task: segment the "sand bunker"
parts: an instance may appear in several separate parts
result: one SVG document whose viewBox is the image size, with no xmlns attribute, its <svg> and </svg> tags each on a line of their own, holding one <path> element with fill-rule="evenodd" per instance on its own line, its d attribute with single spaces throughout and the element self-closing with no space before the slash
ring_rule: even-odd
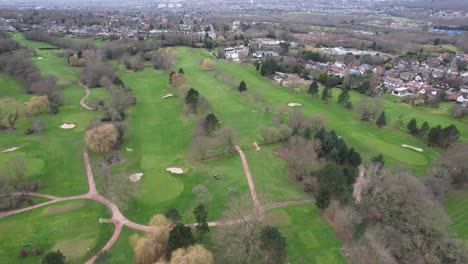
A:
<svg viewBox="0 0 468 264">
<path fill-rule="evenodd" d="M 167 171 L 174 174 L 181 174 L 183 173 L 183 169 L 174 167 L 170 167 L 172 168 L 167 168 L 166 171 Z"/>
<path fill-rule="evenodd" d="M 12 152 L 20 148 L 21 147 L 12 147 L 8 149 L 7 149 L 1 152 L 4 152 L 2 153 Z"/>
<path fill-rule="evenodd" d="M 71 124 L 65 123 L 61 125 L 60 128 L 65 129 L 71 129 L 76 127 L 76 126 L 75 124 Z"/>
<path fill-rule="evenodd" d="M 41 60 L 43 59 L 43 57 L 39 57 L 36 59 Z"/>
<path fill-rule="evenodd" d="M 130 179 L 132 182 L 136 182 L 139 181 L 144 174 L 142 173 L 137 173 L 130 175 Z"/>
<path fill-rule="evenodd" d="M 423 152 L 423 149 L 415 147 L 410 145 L 404 144 L 400 145 L 405 148 L 409 148 L 419 152 Z"/>
<path fill-rule="evenodd" d="M 291 107 L 295 107 L 302 106 L 302 104 L 298 103 L 289 103 L 288 106 Z"/>
<path fill-rule="evenodd" d="M 133 152 L 133 149 L 131 148 L 126 148 L 126 151 L 129 152 Z"/>
<path fill-rule="evenodd" d="M 258 142 L 255 142 L 253 143 L 255 148 L 256 148 L 256 151 L 260 151 L 261 148 L 260 147 L 257 143 Z"/>
<path fill-rule="evenodd" d="M 161 97 L 161 99 L 164 99 L 175 96 L 172 94 L 168 94 L 166 95 Z"/>
</svg>

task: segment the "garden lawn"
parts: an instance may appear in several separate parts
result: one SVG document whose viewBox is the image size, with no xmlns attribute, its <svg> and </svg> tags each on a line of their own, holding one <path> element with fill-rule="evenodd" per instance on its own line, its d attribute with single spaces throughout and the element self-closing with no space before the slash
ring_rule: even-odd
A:
<svg viewBox="0 0 468 264">
<path fill-rule="evenodd" d="M 347 263 L 340 251 L 342 244 L 337 238 L 332 228 L 330 227 L 316 207 L 313 205 L 301 205 L 275 209 L 268 212 L 266 216 L 268 224 L 278 227 L 282 234 L 286 237 L 288 256 L 288 263 L 305 263 L 312 264 Z"/>
<path fill-rule="evenodd" d="M 452 221 L 450 228 L 451 232 L 453 232 L 454 237 L 459 239 L 468 247 L 468 193 L 468 189 L 464 189 L 451 192 L 446 197 L 444 201 L 444 205 L 446 210 Z"/>
<path fill-rule="evenodd" d="M 99 224 L 97 219 L 111 217 L 104 205 L 98 204 L 94 202 L 85 200 L 77 200 L 79 201 L 65 202 L 56 204 L 43 208 L 39 208 L 32 211 L 0 219 L 0 263 L 39 263 L 43 256 L 36 257 L 33 253 L 34 247 L 40 247 L 43 251 L 43 255 L 52 250 L 61 250 L 67 258 L 67 263 L 82 263 L 90 257 L 98 252 L 101 248 L 111 236 L 114 228 L 112 224 Z M 30 254 L 27 258 L 20 258 L 19 251 L 23 246 L 27 246 L 27 249 Z"/>
</svg>

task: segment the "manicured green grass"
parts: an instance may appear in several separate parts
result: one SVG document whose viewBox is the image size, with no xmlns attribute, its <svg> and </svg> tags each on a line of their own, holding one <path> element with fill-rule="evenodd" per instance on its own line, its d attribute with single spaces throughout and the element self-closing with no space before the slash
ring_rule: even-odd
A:
<svg viewBox="0 0 468 264">
<path fill-rule="evenodd" d="M 45 114 L 21 120 L 17 123 L 17 130 L 1 132 L 0 141 L 0 149 L 6 149 L 12 147 L 21 147 L 19 150 L 8 153 L 0 153 L 0 169 L 6 165 L 7 161 L 14 157 L 21 156 L 25 158 L 28 166 L 28 177 L 32 180 L 40 180 L 40 192 L 61 196 L 81 194 L 86 192 L 88 189 L 82 154 L 83 146 L 84 148 L 83 132 L 85 128 L 97 113 L 84 110 L 78 103 L 83 94 L 83 90 L 78 87 L 69 87 L 64 90 L 64 96 L 67 104 L 61 108 L 59 114 L 55 115 Z M 25 135 L 24 133 L 34 120 L 44 120 L 47 124 L 45 130 L 31 135 Z M 58 127 L 66 122 L 77 124 L 76 128 L 69 130 L 65 130 Z"/>
<path fill-rule="evenodd" d="M 282 233 L 286 238 L 287 242 L 288 258 L 288 263 L 308 263 L 313 264 L 346 263 L 346 261 L 340 252 L 341 246 L 341 242 L 337 239 L 333 230 L 326 222 L 314 204 L 309 205 L 301 205 L 275 209 L 267 213 L 266 216 L 270 225 L 277 226 Z"/>
<path fill-rule="evenodd" d="M 62 50 L 58 50 L 51 54 L 42 54 L 49 51 L 38 51 L 38 56 L 31 58 L 43 75 L 53 75 L 57 77 L 59 82 L 64 87 L 64 104 L 57 115 L 45 114 L 34 116 L 29 116 L 22 114 L 20 119 L 17 123 L 17 131 L 1 131 L 0 142 L 0 149 L 5 149 L 17 146 L 22 148 L 14 152 L 8 153 L 0 153 L 0 169 L 4 168 L 8 160 L 16 156 L 24 157 L 28 166 L 28 178 L 40 181 L 40 192 L 60 196 L 73 195 L 85 193 L 88 189 L 82 154 L 84 145 L 83 132 L 91 120 L 100 113 L 87 111 L 78 104 L 85 93 L 82 87 L 78 86 L 79 69 L 68 66 L 64 58 L 59 57 L 55 54 Z M 0 73 L 1 80 L 6 80 L 7 86 L 0 85 L 1 89 L 6 91 L 6 95 L 14 98 L 20 102 L 27 102 L 31 96 L 24 93 L 25 89 L 23 85 L 15 81 L 10 77 Z M 23 134 L 34 120 L 44 120 L 47 124 L 44 131 L 30 135 Z M 20 34 L 16 34 L 15 38 L 20 40 L 21 44 L 30 48 L 44 47 L 45 43 L 27 41 Z M 59 128 L 64 122 L 77 124 L 76 128 L 69 130 Z M 43 60 L 37 60 L 39 56 L 43 56 Z"/>
<path fill-rule="evenodd" d="M 123 153 L 126 162 L 113 167 L 115 172 L 141 172 L 145 174 L 139 184 L 139 191 L 132 201 L 126 214 L 130 218 L 143 223 L 147 222 L 155 213 L 162 213 L 171 207 L 177 208 L 184 216 L 185 222 L 194 221 L 192 211 L 197 202 L 192 193 L 192 188 L 199 184 L 206 186 L 213 196 L 212 203 L 208 204 L 209 220 L 216 220 L 221 214 L 224 209 L 224 203 L 233 196 L 247 192 L 247 184 L 240 160 L 237 154 L 225 158 L 201 162 L 192 161 L 188 157 L 188 151 L 193 129 L 197 123 L 198 117 L 190 118 L 183 114 L 183 103 L 177 98 L 159 99 L 162 96 L 175 91 L 168 85 L 168 73 L 161 72 L 147 67 L 144 71 L 133 73 L 120 70 L 120 75 L 126 84 L 132 86 L 139 102 L 129 113 L 129 132 L 123 149 L 132 148 L 134 152 L 127 152 Z M 179 167 L 184 168 L 185 174 L 174 176 L 164 170 L 169 167 Z M 216 181 L 212 176 L 217 173 L 222 175 L 222 180 Z M 238 190 L 238 194 L 229 193 L 228 188 L 234 188 Z"/>
<path fill-rule="evenodd" d="M 108 97 L 108 92 L 107 88 L 93 88 L 91 89 L 90 90 L 90 94 L 86 100 L 85 99 L 85 103 L 89 106 L 93 108 L 97 106 L 98 102 L 101 100 L 106 101 Z"/>
<path fill-rule="evenodd" d="M 41 48 L 54 48 L 54 46 L 46 43 L 34 41 L 29 40 L 25 39 L 23 35 L 19 33 L 13 34 L 13 38 L 17 41 L 22 45 L 28 48 L 35 50 L 35 55 L 31 59 L 35 64 L 40 71 L 42 75 L 53 75 L 58 79 L 58 83 L 62 85 L 75 85 L 78 83 L 80 75 L 80 68 L 76 67 L 70 67 L 67 62 L 65 58 L 59 55 L 64 51 L 63 49 L 53 50 L 38 50 Z"/>
<path fill-rule="evenodd" d="M 51 250 L 61 250 L 67 258 L 67 263 L 82 263 L 94 254 L 96 254 L 110 237 L 114 228 L 112 224 L 98 224 L 98 218 L 107 218 L 110 216 L 105 206 L 89 201 L 82 201 L 64 202 L 6 218 L 0 219 L 0 263 L 38 263 L 43 256 L 37 257 L 33 255 L 33 249 L 38 246 L 43 250 L 44 254 Z M 19 257 L 19 249 L 26 245 L 31 255 L 23 259 Z"/>
<path fill-rule="evenodd" d="M 323 26 L 313 25 L 309 27 L 314 31 L 327 32 L 336 32 L 336 27 Z"/>
<path fill-rule="evenodd" d="M 266 204 L 276 202 L 293 201 L 306 199 L 310 198 L 301 188 L 288 178 L 287 172 L 284 160 L 273 153 L 281 146 L 277 146 L 262 146 L 260 152 L 253 149 L 245 152 L 257 191 L 261 204 Z"/>
<path fill-rule="evenodd" d="M 307 116 L 318 112 L 326 118 L 328 128 L 335 129 L 339 135 L 343 136 L 347 143 L 361 152 L 365 160 L 379 153 L 383 153 L 388 165 L 400 164 L 411 169 L 417 174 L 423 174 L 431 161 L 439 156 L 440 150 L 427 148 L 425 141 L 410 135 L 405 131 L 388 126 L 380 129 L 373 123 L 360 121 L 358 114 L 343 107 L 333 102 L 338 97 L 338 92 L 334 92 L 334 99 L 328 104 L 323 103 L 319 97 L 314 98 L 305 94 L 292 92 L 275 84 L 269 80 L 260 76 L 254 67 L 244 66 L 218 60 L 217 67 L 222 70 L 229 76 L 233 76 L 236 81 L 246 80 L 249 91 L 263 96 L 266 102 L 271 102 L 273 108 L 293 102 L 301 103 L 303 111 Z M 210 56 L 203 51 L 184 48 L 178 48 L 179 60 L 178 67 L 183 67 L 191 85 L 207 98 L 211 105 L 212 111 L 219 115 L 221 121 L 227 123 L 242 135 L 240 140 L 242 145 L 251 145 L 254 140 L 261 142 L 260 131 L 265 126 L 271 126 L 271 116 L 263 115 L 260 108 L 250 103 L 246 96 L 240 95 L 225 84 L 217 80 L 213 73 L 203 71 L 198 68 L 199 59 Z M 415 116 L 421 124 L 426 120 L 432 124 L 445 124 L 456 123 L 461 133 L 462 139 L 466 139 L 468 124 L 451 119 L 448 115 L 448 111 L 428 115 L 428 109 L 410 109 L 405 106 L 392 103 L 391 99 L 384 99 L 386 107 L 387 120 L 396 120 L 401 113 L 405 113 L 405 121 Z M 403 143 L 424 148 L 424 152 L 420 153 L 400 147 Z M 366 97 L 356 93 L 352 93 L 351 101 L 355 102 Z"/>
<path fill-rule="evenodd" d="M 107 252 L 109 258 L 105 263 L 133 263 L 134 259 L 133 250 L 130 244 L 130 237 L 136 234 L 139 235 L 143 235 L 143 232 L 138 232 L 134 230 L 124 226 L 119 237 L 113 246 Z M 100 262 L 95 262 L 98 263 Z"/>
<path fill-rule="evenodd" d="M 468 189 L 453 191 L 446 196 L 444 203 L 445 208 L 452 222 L 450 229 L 455 237 L 459 239 L 468 247 L 468 193 Z"/>
<path fill-rule="evenodd" d="M 10 97 L 14 98 L 21 97 L 26 91 L 24 86 L 19 82 L 10 76 L 9 76 L 4 73 L 0 73 L 0 86 L 1 96 L 4 97 Z"/>
</svg>

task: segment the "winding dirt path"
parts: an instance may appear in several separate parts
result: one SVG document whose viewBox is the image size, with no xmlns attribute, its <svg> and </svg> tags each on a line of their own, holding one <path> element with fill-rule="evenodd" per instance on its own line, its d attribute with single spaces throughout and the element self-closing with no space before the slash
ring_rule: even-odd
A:
<svg viewBox="0 0 468 264">
<path fill-rule="evenodd" d="M 255 187 L 251 173 L 248 164 L 245 154 L 240 147 L 239 145 L 235 146 L 235 147 L 240 156 L 244 170 L 248 183 L 254 205 L 254 207 L 256 211 L 261 213 L 262 211 L 259 200 L 258 199 Z"/>
<path fill-rule="evenodd" d="M 361 198 L 361 194 L 365 184 L 365 167 L 361 164 L 359 167 L 359 175 L 354 185 L 353 195 L 357 202 L 360 202 Z"/>
<path fill-rule="evenodd" d="M 85 100 L 89 97 L 90 93 L 90 91 L 88 87 L 82 83 L 80 81 L 79 85 L 83 87 L 85 89 L 86 93 L 86 94 L 80 101 L 80 105 L 86 109 L 91 111 L 95 110 L 94 109 L 88 106 L 85 102 Z"/>
<path fill-rule="evenodd" d="M 82 195 L 66 197 L 59 197 L 45 194 L 35 193 L 30 193 L 30 195 L 50 199 L 49 201 L 25 208 L 0 213 L 0 218 L 2 218 L 10 216 L 60 202 L 77 200 L 82 199 L 89 199 L 103 204 L 112 212 L 112 217 L 105 222 L 114 224 L 115 228 L 114 233 L 105 245 L 100 251 L 101 252 L 109 250 L 117 240 L 124 225 L 125 226 L 137 230 L 147 232 L 153 230 L 154 227 L 140 224 L 131 221 L 124 216 L 116 205 L 108 199 L 98 194 L 93 175 L 88 153 L 86 151 L 82 153 L 86 171 L 89 188 L 88 193 Z M 279 202 L 268 204 L 263 207 L 260 205 L 253 180 L 246 157 L 240 146 L 236 146 L 236 149 L 240 156 L 251 194 L 254 205 L 255 211 L 254 213 L 258 213 L 260 215 L 260 219 L 263 219 L 265 211 L 275 208 L 313 203 L 313 199 L 298 201 Z M 244 219 L 232 219 L 234 220 L 215 221 L 207 223 L 210 227 L 236 225 L 241 223 Z M 97 258 L 97 253 L 84 263 L 87 264 L 92 264 Z M 197 225 L 195 224 L 189 224 L 186 226 L 194 227 Z"/>
</svg>

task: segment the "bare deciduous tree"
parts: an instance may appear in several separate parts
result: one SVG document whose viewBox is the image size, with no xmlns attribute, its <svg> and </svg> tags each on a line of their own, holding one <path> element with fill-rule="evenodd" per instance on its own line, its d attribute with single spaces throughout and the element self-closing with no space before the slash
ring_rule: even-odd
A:
<svg viewBox="0 0 468 264">
<path fill-rule="evenodd" d="M 171 70 L 177 59 L 177 53 L 171 49 L 169 48 L 159 51 L 155 54 L 153 55 L 152 60 L 153 66 L 157 69 L 167 71 Z"/>
<path fill-rule="evenodd" d="M 194 245 L 187 248 L 181 248 L 176 250 L 172 252 L 171 260 L 170 264 L 213 264 L 214 262 L 213 254 L 201 245 Z"/>
</svg>

